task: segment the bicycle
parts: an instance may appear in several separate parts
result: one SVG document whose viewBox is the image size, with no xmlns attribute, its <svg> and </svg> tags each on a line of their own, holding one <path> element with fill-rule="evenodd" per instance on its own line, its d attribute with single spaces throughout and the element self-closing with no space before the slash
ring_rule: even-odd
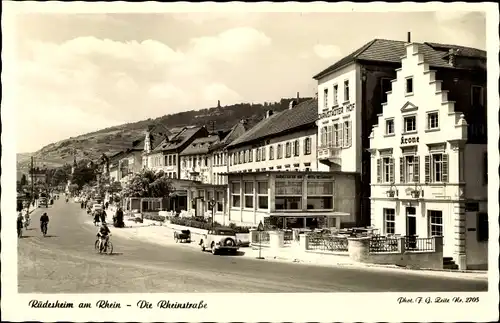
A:
<svg viewBox="0 0 500 323">
<path fill-rule="evenodd" d="M 103 253 L 103 252 L 108 254 L 111 255 L 113 251 L 113 244 L 109 240 L 108 238 L 108 242 L 103 244 L 102 242 L 102 238 L 100 237 L 98 237 L 95 242 L 95 250 L 99 252 L 100 254 Z M 111 234 L 108 235 L 111 236 Z"/>
<path fill-rule="evenodd" d="M 47 235 L 48 224 L 46 223 L 42 223 L 41 226 L 41 230 L 44 237 Z"/>
</svg>

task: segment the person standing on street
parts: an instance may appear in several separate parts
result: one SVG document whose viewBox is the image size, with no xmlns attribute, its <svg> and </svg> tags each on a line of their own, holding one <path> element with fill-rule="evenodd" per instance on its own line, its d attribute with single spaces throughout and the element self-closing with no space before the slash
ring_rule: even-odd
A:
<svg viewBox="0 0 500 323">
<path fill-rule="evenodd" d="M 18 238 L 21 238 L 22 236 L 23 221 L 23 217 L 22 212 L 20 212 L 18 213 L 17 222 L 17 230 Z"/>
</svg>

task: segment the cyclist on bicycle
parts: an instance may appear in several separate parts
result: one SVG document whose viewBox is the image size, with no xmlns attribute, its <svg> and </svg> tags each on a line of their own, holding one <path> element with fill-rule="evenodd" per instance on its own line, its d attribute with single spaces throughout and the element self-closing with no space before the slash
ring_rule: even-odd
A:
<svg viewBox="0 0 500 323">
<path fill-rule="evenodd" d="M 42 233 L 44 232 L 46 233 L 47 228 L 49 220 L 47 213 L 43 213 L 43 214 L 40 218 L 40 226 Z"/>
<path fill-rule="evenodd" d="M 109 234 L 111 233 L 106 223 L 102 223 L 97 234 L 97 237 L 101 238 L 101 241 L 104 241 L 104 246 L 106 249 L 109 239 Z"/>
</svg>

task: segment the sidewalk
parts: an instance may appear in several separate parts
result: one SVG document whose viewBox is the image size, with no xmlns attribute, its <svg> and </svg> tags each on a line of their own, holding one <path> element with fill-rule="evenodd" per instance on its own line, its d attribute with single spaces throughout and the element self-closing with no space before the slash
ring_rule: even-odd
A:
<svg viewBox="0 0 500 323">
<path fill-rule="evenodd" d="M 409 274 L 417 274 L 452 278 L 475 279 L 486 280 L 488 276 L 486 271 L 458 271 L 436 270 L 414 269 L 392 265 L 382 265 L 361 263 L 355 262 L 347 256 L 305 252 L 299 249 L 298 246 L 292 246 L 279 249 L 272 249 L 268 247 L 262 247 L 261 251 L 262 261 L 271 261 L 292 263 L 306 265 L 310 265 L 334 267 L 350 267 L 371 270 L 391 270 L 400 273 L 403 271 Z M 175 230 L 168 227 L 166 223 L 144 219 L 144 223 L 137 223 L 130 221 L 126 218 L 125 223 L 126 227 L 112 229 L 112 234 L 133 240 L 138 240 L 161 245 L 166 245 L 170 246 L 174 245 L 195 250 L 201 250 L 198 244 L 199 236 L 193 233 L 191 243 L 176 243 L 173 238 Z M 254 246 L 240 249 L 243 254 L 242 257 L 256 259 L 259 255 L 259 248 Z M 92 219 L 89 219 L 88 224 L 93 225 Z"/>
</svg>

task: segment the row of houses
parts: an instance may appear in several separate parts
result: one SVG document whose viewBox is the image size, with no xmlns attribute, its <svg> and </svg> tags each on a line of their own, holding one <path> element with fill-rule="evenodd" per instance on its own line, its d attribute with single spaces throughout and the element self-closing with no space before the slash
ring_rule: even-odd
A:
<svg viewBox="0 0 500 323">
<path fill-rule="evenodd" d="M 395 234 L 425 237 L 440 235 L 444 237 L 444 255 L 453 258 L 460 268 L 482 267 L 487 261 L 488 219 L 487 214 L 486 55 L 484 51 L 462 46 L 431 43 L 413 43 L 408 35 L 407 41 L 374 39 L 314 76 L 318 84 L 316 98 L 304 102 L 292 101 L 288 109 L 280 112 L 268 111 L 257 124 L 249 128 L 243 119 L 228 131 L 211 132 L 205 127 L 187 127 L 169 130 L 160 125 L 148 129 L 144 139 L 130 150 L 112 158 L 110 173 L 117 180 L 126 179 L 128 174 L 144 168 L 165 171 L 177 184 L 177 205 L 201 214 L 210 209 L 209 201 L 214 201 L 217 222 L 254 226 L 261 221 L 288 227 L 319 227 L 371 226 L 388 235 Z"/>
</svg>

